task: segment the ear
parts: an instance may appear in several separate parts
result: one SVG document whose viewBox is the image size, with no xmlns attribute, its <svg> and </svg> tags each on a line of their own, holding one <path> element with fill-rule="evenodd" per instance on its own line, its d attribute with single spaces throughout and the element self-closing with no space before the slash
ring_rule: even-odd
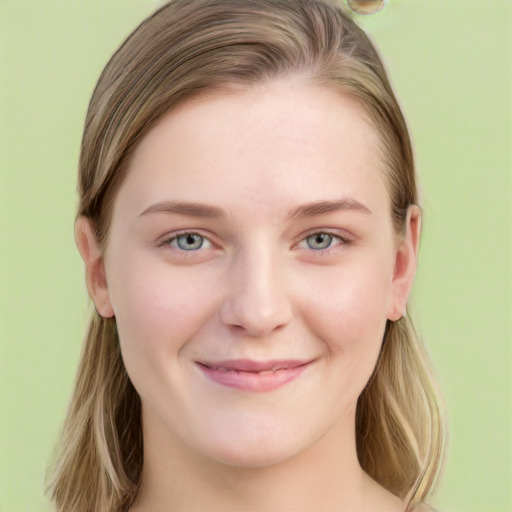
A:
<svg viewBox="0 0 512 512">
<path fill-rule="evenodd" d="M 82 258 L 84 260 L 86 272 L 86 283 L 89 294 L 95 305 L 96 310 L 102 317 L 109 318 L 114 316 L 113 308 L 110 301 L 103 257 L 90 220 L 80 215 L 75 222 L 75 241 Z"/>
<path fill-rule="evenodd" d="M 394 269 L 391 287 L 391 293 L 387 317 L 390 321 L 396 321 L 405 315 L 408 297 L 411 290 L 417 268 L 417 264 L 421 226 L 421 213 L 420 208 L 416 205 L 411 205 L 408 209 L 406 218 L 405 233 L 401 235 L 396 249 Z"/>
</svg>

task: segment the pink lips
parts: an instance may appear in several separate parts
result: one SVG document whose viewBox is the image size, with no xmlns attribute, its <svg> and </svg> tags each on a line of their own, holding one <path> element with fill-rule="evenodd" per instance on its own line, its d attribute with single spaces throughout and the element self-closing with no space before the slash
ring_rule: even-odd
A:
<svg viewBox="0 0 512 512">
<path fill-rule="evenodd" d="M 257 392 L 274 390 L 284 385 L 299 376 L 312 361 L 288 360 L 276 360 L 260 362 L 244 359 L 232 360 L 203 363 L 197 363 L 202 372 L 210 379 L 219 384 L 237 389 Z"/>
</svg>

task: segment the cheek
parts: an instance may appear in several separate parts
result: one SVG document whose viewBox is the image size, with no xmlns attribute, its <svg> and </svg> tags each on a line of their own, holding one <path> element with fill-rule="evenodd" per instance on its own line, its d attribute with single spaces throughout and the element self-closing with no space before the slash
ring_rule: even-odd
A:
<svg viewBox="0 0 512 512">
<path fill-rule="evenodd" d="M 341 269 L 335 275 L 331 275 L 323 281 L 324 286 L 316 288 L 317 292 L 303 302 L 304 316 L 310 328 L 323 343 L 331 358 L 337 362 L 337 368 L 358 394 L 362 389 L 373 371 L 381 346 L 387 319 L 387 306 L 390 289 L 390 279 L 388 273 L 383 271 L 383 267 L 372 267 L 368 265 L 360 268 Z M 316 284 L 322 283 L 319 279 Z"/>
<path fill-rule="evenodd" d="M 146 363 L 153 365 L 158 362 L 175 360 L 183 347 L 208 320 L 215 310 L 214 299 L 196 274 L 183 269 L 173 270 L 162 261 L 152 264 L 146 261 L 138 266 L 136 257 L 132 257 L 116 267 L 109 282 L 109 288 L 116 318 L 123 357 L 129 373 L 135 371 Z"/>
</svg>

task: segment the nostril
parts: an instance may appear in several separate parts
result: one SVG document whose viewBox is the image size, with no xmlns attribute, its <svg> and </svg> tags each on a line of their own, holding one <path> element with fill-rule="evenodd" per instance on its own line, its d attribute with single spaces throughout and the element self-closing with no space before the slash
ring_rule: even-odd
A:
<svg viewBox="0 0 512 512">
<path fill-rule="evenodd" d="M 288 315 L 286 311 L 282 310 L 281 311 L 267 312 L 263 313 L 259 312 L 250 312 L 232 311 L 229 313 L 224 312 L 222 316 L 222 322 L 230 328 L 234 334 L 253 337 L 263 337 L 267 336 L 273 332 L 283 329 L 289 322 L 291 315 Z"/>
</svg>

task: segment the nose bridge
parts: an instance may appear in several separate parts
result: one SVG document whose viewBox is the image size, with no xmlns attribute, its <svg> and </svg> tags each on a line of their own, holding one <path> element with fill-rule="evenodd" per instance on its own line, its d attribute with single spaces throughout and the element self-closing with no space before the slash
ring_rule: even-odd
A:
<svg viewBox="0 0 512 512">
<path fill-rule="evenodd" d="M 291 305 L 287 290 L 286 282 L 278 252 L 269 242 L 260 241 L 238 251 L 229 270 L 230 275 L 228 288 L 221 314 L 223 322 L 229 325 L 244 329 L 247 334 L 253 336 L 263 336 L 288 323 L 292 315 Z"/>
</svg>

